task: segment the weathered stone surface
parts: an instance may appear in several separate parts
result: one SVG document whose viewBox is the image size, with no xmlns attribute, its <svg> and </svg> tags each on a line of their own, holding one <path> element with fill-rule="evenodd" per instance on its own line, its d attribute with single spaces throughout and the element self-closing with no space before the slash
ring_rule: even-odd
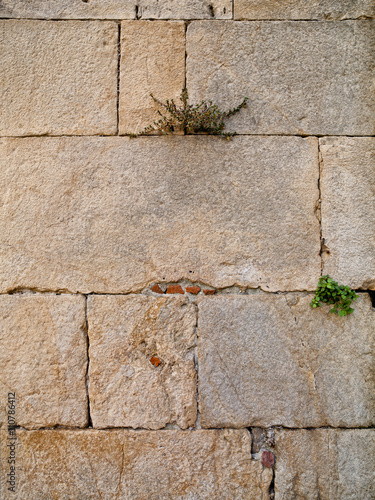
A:
<svg viewBox="0 0 375 500">
<path fill-rule="evenodd" d="M 232 19 L 232 0 L 111 0 L 2 0 L 0 4 L 0 18 L 25 18 L 52 19 L 135 19 L 136 16 L 143 19 Z"/>
<path fill-rule="evenodd" d="M 314 211 L 319 195 L 317 187 L 318 173 L 317 140 L 313 138 L 281 137 L 239 137 L 230 142 L 216 137 L 195 137 L 87 138 L 43 138 L 3 139 L 0 143 L 0 198 L 3 204 L 0 210 L 0 290 L 5 291 L 18 287 L 89 292 L 126 292 L 138 290 L 157 282 L 176 282 L 183 278 L 220 288 L 237 284 L 271 290 L 314 290 L 320 274 L 320 227 Z"/>
<path fill-rule="evenodd" d="M 232 19 L 232 0 L 139 0 L 138 5 L 138 15 L 144 19 L 150 18 L 161 19 Z"/>
<path fill-rule="evenodd" d="M 2 69 L 0 73 L 0 135 L 10 136 L 71 134 L 75 135 L 112 134 L 117 130 L 117 43 L 118 29 L 116 23 L 79 21 L 53 22 L 2 20 L 0 24 L 0 65 Z"/>
<path fill-rule="evenodd" d="M 136 7 L 137 2 L 133 0 L 46 0 L 2 0 L 0 3 L 0 17 L 15 18 L 60 19 L 135 19 Z"/>
<path fill-rule="evenodd" d="M 194 357 L 196 315 L 194 307 L 186 298 L 157 298 L 137 295 L 135 296 L 93 296 L 88 298 L 88 319 L 90 344 L 89 389 L 92 423 L 94 427 L 125 427 L 157 429 L 176 423 L 184 429 L 194 425 L 197 415 L 196 386 L 196 376 Z"/>
<path fill-rule="evenodd" d="M 268 491 L 272 476 L 271 470 L 264 470 L 260 462 L 251 460 L 251 439 L 248 430 L 145 431 L 97 430 L 73 431 L 68 430 L 28 431 L 18 430 L 17 475 L 16 494 L 6 491 L 4 474 L 2 475 L 4 499 L 15 498 L 24 500 L 45 498 L 120 499 L 134 498 L 138 500 L 155 499 L 192 499 L 265 500 L 269 498 Z M 3 471 L 7 470 L 6 457 L 2 452 Z"/>
<path fill-rule="evenodd" d="M 198 21 L 190 24 L 187 31 L 187 85 L 192 102 L 210 98 L 224 109 L 237 105 L 246 95 L 249 99 L 248 107 L 228 120 L 228 130 L 235 130 L 240 133 L 315 135 L 372 135 L 375 130 L 374 109 L 374 94 L 369 91 L 373 65 L 372 47 L 375 40 L 375 32 L 370 21 L 348 21 L 336 23 L 314 22 L 266 22 Z"/>
<path fill-rule="evenodd" d="M 61 425 L 83 427 L 88 423 L 86 387 L 85 382 L 87 365 L 85 325 L 85 306 L 84 297 L 64 295 L 31 295 L 0 295 L 0 359 L 1 375 L 0 380 L 1 424 L 7 425 L 7 409 L 8 393 L 15 393 L 16 404 L 15 415 L 16 425 L 33 428 Z"/>
<path fill-rule="evenodd" d="M 285 20 L 289 19 L 294 20 L 312 19 L 317 20 L 339 20 L 375 17 L 375 8 L 372 0 L 265 0 L 234 0 L 234 19 L 272 20 Z"/>
<path fill-rule="evenodd" d="M 329 306 L 313 310 L 309 305 L 313 295 L 289 294 L 283 295 L 251 294 L 243 296 L 219 296 L 199 301 L 198 329 L 199 401 L 202 427 L 237 427 L 281 425 L 288 427 L 317 427 L 325 425 L 348 427 L 371 426 L 375 422 L 374 373 L 374 314 L 369 296 L 362 293 L 356 304 L 354 313 L 344 319 L 329 313 Z"/>
<path fill-rule="evenodd" d="M 277 457 L 276 466 L 275 489 L 276 498 L 280 500 L 289 500 L 293 498 L 302 498 L 307 500 L 324 499 L 357 500 L 372 500 L 375 496 L 375 477 L 373 465 L 373 458 L 375 454 L 375 429 L 336 430 L 332 429 L 319 429 L 315 430 L 276 430 L 276 451 Z"/>
<path fill-rule="evenodd" d="M 329 274 L 337 280 L 355 289 L 375 289 L 375 153 L 375 138 L 342 138 L 328 137 L 320 139 L 320 149 L 323 160 L 321 178 L 322 204 L 322 234 L 328 253 L 324 253 L 324 273 Z"/>
<path fill-rule="evenodd" d="M 148 21 L 124 21 L 121 25 L 121 56 L 120 79 L 119 121 L 121 134 L 141 132 L 144 128 L 160 118 L 157 112 L 160 108 L 150 97 L 150 93 L 160 100 L 171 99 L 178 100 L 185 83 L 185 26 L 184 22 Z"/>
</svg>

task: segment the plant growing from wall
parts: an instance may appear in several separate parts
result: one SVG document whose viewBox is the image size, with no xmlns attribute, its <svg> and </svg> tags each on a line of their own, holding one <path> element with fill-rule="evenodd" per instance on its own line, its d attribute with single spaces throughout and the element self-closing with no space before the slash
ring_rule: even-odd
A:
<svg viewBox="0 0 375 500">
<path fill-rule="evenodd" d="M 230 139 L 238 133 L 234 132 L 224 132 L 225 126 L 225 120 L 239 111 L 246 106 L 248 98 L 244 98 L 242 102 L 237 107 L 224 111 L 220 110 L 218 106 L 211 101 L 202 101 L 198 104 L 189 104 L 189 98 L 187 89 L 186 88 L 181 91 L 180 97 L 181 105 L 179 106 L 171 99 L 163 102 L 156 98 L 151 93 L 150 95 L 154 102 L 158 104 L 166 114 L 158 110 L 158 113 L 161 118 L 145 128 L 139 134 L 132 134 L 131 137 L 135 137 L 155 132 L 160 132 L 163 134 L 170 134 L 179 131 L 183 131 L 186 135 L 202 133 L 221 136 Z"/>
<path fill-rule="evenodd" d="M 320 307 L 321 302 L 334 305 L 330 312 L 335 313 L 342 317 L 352 313 L 354 309 L 350 307 L 352 302 L 356 300 L 359 296 L 348 286 L 340 285 L 327 275 L 325 275 L 319 279 L 319 280 L 315 296 L 310 305 L 314 308 Z"/>
</svg>

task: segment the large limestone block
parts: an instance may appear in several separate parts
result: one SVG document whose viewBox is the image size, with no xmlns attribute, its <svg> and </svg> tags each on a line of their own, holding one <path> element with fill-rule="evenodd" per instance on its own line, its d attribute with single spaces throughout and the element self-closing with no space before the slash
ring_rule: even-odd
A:
<svg viewBox="0 0 375 500">
<path fill-rule="evenodd" d="M 137 0 L 2 0 L 0 3 L 0 17 L 13 18 L 61 19 L 135 19 Z"/>
<path fill-rule="evenodd" d="M 328 305 L 317 310 L 310 307 L 312 295 L 288 294 L 279 295 L 252 294 L 243 296 L 219 296 L 199 301 L 198 340 L 199 387 L 199 403 L 202 427 L 237 427 L 281 425 L 288 427 L 319 427 L 325 425 L 344 427 L 372 426 L 375 420 L 374 379 L 374 325 L 375 315 L 368 295 L 361 295 L 356 304 L 354 313 L 344 319 L 330 313 Z"/>
<path fill-rule="evenodd" d="M 146 19 L 150 18 L 159 19 L 232 19 L 232 0 L 140 0 L 138 3 L 138 14 L 141 18 Z"/>
<path fill-rule="evenodd" d="M 9 499 L 25 500 L 48 499 L 64 500 L 73 499 L 87 500 L 92 499 L 119 499 L 121 476 L 125 455 L 123 431 L 114 431 L 76 430 L 61 429 L 59 430 L 44 430 L 34 431 L 16 430 L 16 440 L 9 440 L 6 432 L 2 432 L 2 455 L 1 480 L 2 500 Z M 10 485 L 6 480 L 6 474 L 10 470 L 7 461 L 7 454 L 3 452 L 6 438 L 9 443 L 16 443 L 15 456 L 15 492 L 8 491 Z"/>
<path fill-rule="evenodd" d="M 1 419 L 2 425 L 15 424 L 7 419 L 8 410 L 14 410 L 9 415 L 14 415 L 16 425 L 31 428 L 35 428 L 59 425 L 83 427 L 88 423 L 86 385 L 87 355 L 85 324 L 85 297 L 64 295 L 36 295 L 0 295 L 0 364 L 1 370 L 0 383 Z M 8 404 L 8 398 L 16 400 L 14 409 L 12 403 Z"/>
<path fill-rule="evenodd" d="M 46 498 L 66 499 L 71 498 L 113 500 L 134 498 L 138 500 L 158 499 L 175 500 L 185 498 L 190 499 L 269 500 L 268 492 L 272 477 L 272 470 L 263 468 L 259 461 L 251 460 L 251 437 L 247 430 L 144 431 L 98 430 L 75 431 L 67 430 L 28 431 L 18 430 L 16 494 L 7 491 L 4 471 L 8 470 L 5 453 L 3 452 L 2 499 L 13 498 L 27 500 Z"/>
<path fill-rule="evenodd" d="M 121 55 L 120 78 L 119 117 L 120 134 L 141 132 L 144 128 L 160 118 L 157 112 L 160 108 L 150 97 L 150 93 L 160 100 L 171 99 L 178 100 L 185 83 L 185 26 L 184 22 L 150 21 L 124 21 L 121 25 Z"/>
<path fill-rule="evenodd" d="M 194 425 L 197 416 L 196 385 L 196 374 L 194 360 L 196 314 L 194 306 L 185 298 L 164 297 L 156 298 L 137 295 L 135 296 L 91 296 L 88 301 L 88 318 L 90 346 L 89 389 L 92 422 L 94 427 L 125 427 L 157 429 L 176 423 L 184 429 Z"/>
<path fill-rule="evenodd" d="M 116 23 L 80 21 L 52 22 L 2 20 L 0 24 L 0 69 L 0 135 L 7 136 L 46 135 L 72 135 L 115 134 L 117 127 L 117 45 L 118 29 Z"/>
<path fill-rule="evenodd" d="M 225 109 L 237 105 L 245 96 L 249 98 L 248 107 L 228 120 L 228 130 L 246 134 L 344 135 L 372 135 L 375 129 L 374 110 L 374 93 L 368 90 L 371 83 L 373 62 L 372 47 L 375 36 L 372 23 L 360 21 L 331 22 L 269 22 L 197 21 L 190 24 L 187 31 L 187 86 L 192 100 L 211 99 Z"/>
<path fill-rule="evenodd" d="M 49 19 L 131 19 L 137 18 L 148 19 L 232 19 L 232 0 L 101 0 L 1 0 L 0 5 L 0 18 L 26 18 Z"/>
<path fill-rule="evenodd" d="M 321 183 L 322 201 L 321 211 L 322 215 L 322 234 L 328 253 L 324 253 L 324 273 L 328 273 L 337 280 L 354 288 L 375 289 L 375 154 L 375 138 L 342 138 L 328 137 L 320 139 L 320 149 L 322 157 Z"/>
<path fill-rule="evenodd" d="M 234 285 L 260 287 L 270 291 L 315 289 L 320 273 L 320 227 L 314 211 L 319 195 L 317 187 L 318 169 L 316 138 L 239 137 L 230 142 L 216 137 L 72 138 L 55 138 L 4 139 L 0 144 L 0 199 L 4 200 L 0 212 L 0 239 L 1 243 L 0 290 L 7 291 L 18 287 L 89 292 L 126 292 L 139 290 L 156 281 L 176 281 L 185 278 L 219 287 Z"/>
<path fill-rule="evenodd" d="M 305 19 L 322 20 L 339 20 L 375 17 L 375 8 L 372 0 L 272 0 L 234 0 L 234 19 L 270 20 L 301 20 Z"/>
<path fill-rule="evenodd" d="M 276 430 L 276 451 L 277 459 L 276 464 L 275 491 L 276 497 L 280 500 L 289 500 L 293 498 L 302 498 L 308 500 L 322 499 L 327 500 L 335 499 L 346 500 L 372 500 L 375 496 L 375 477 L 373 463 L 373 458 L 375 454 L 375 429 L 336 430 L 332 429 L 318 429 L 314 430 Z"/>
</svg>

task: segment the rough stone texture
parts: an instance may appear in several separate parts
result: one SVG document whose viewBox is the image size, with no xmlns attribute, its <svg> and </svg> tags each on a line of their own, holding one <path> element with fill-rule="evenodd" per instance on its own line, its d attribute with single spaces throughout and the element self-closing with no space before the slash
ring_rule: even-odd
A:
<svg viewBox="0 0 375 500">
<path fill-rule="evenodd" d="M 18 482 L 16 494 L 7 491 L 3 474 L 3 499 L 13 498 L 25 500 L 40 498 L 120 499 L 192 499 L 269 500 L 268 491 L 272 476 L 272 470 L 264 470 L 260 462 L 251 460 L 251 439 L 248 430 L 197 431 L 110 431 L 100 430 L 72 431 L 68 430 L 28 431 L 18 430 L 17 434 L 18 440 Z M 7 467 L 5 453 L 2 453 L 4 471 Z"/>
<path fill-rule="evenodd" d="M 374 373 L 374 314 L 369 296 L 362 293 L 355 306 L 355 311 L 349 317 L 341 318 L 328 312 L 331 307 L 325 306 L 319 309 L 312 309 L 309 305 L 313 295 L 289 294 L 282 295 L 253 294 L 244 296 L 219 296 L 199 301 L 198 340 L 199 385 L 199 403 L 202 427 L 239 427 L 281 425 L 288 427 L 317 427 L 327 425 L 343 427 L 372 426 L 375 420 Z"/>
<path fill-rule="evenodd" d="M 232 0 L 140 0 L 138 3 L 138 13 L 141 18 L 170 19 L 232 19 Z"/>
<path fill-rule="evenodd" d="M 375 454 L 375 429 L 336 430 L 332 429 L 319 429 L 315 430 L 282 430 L 276 431 L 276 452 L 277 456 L 276 467 L 275 492 L 277 500 L 289 500 L 294 497 L 309 500 L 321 499 L 360 500 L 372 500 L 375 496 L 375 476 L 373 464 L 373 458 Z"/>
<path fill-rule="evenodd" d="M 160 100 L 171 99 L 179 100 L 182 89 L 185 85 L 185 24 L 181 22 L 126 21 L 121 24 L 121 56 L 120 79 L 119 122 L 121 134 L 141 132 L 144 128 L 160 118 L 157 112 L 160 108 L 150 97 L 150 93 Z"/>
<path fill-rule="evenodd" d="M 305 19 L 322 20 L 339 20 L 375 17 L 375 9 L 373 0 L 249 0 L 234 0 L 234 19 L 272 20 L 301 20 Z"/>
<path fill-rule="evenodd" d="M 15 18 L 66 19 L 134 19 L 136 10 L 135 6 L 137 2 L 134 0 L 2 0 L 0 3 L 0 17 Z"/>
<path fill-rule="evenodd" d="M 86 387 L 85 382 L 87 366 L 85 323 L 85 303 L 83 297 L 75 296 L 37 295 L 1 295 L 0 300 L 0 359 L 1 375 L 0 380 L 1 422 L 6 426 L 7 420 L 5 415 L 9 392 L 16 392 L 16 409 L 15 417 L 17 425 L 29 428 L 35 428 L 60 425 L 83 427 L 88 424 Z"/>
<path fill-rule="evenodd" d="M 339 138 L 329 137 L 320 139 L 320 149 L 323 161 L 321 179 L 322 205 L 322 234 L 326 246 L 329 252 L 324 254 L 324 273 L 328 273 L 337 280 L 355 289 L 375 289 L 375 153 L 375 138 Z"/>
<path fill-rule="evenodd" d="M 7 18 L 72 19 L 135 19 L 136 15 L 143 19 L 151 18 L 158 19 L 227 19 L 232 18 L 232 0 L 111 0 L 1 0 L 0 5 L 0 17 Z"/>
<path fill-rule="evenodd" d="M 190 24 L 187 31 L 187 85 L 192 102 L 210 98 L 224 109 L 237 105 L 246 95 L 249 99 L 248 107 L 228 120 L 228 130 L 234 130 L 240 133 L 315 135 L 371 135 L 375 132 L 374 109 L 374 94 L 369 89 L 372 76 L 375 31 L 371 21 L 349 21 L 333 23 L 315 22 L 268 22 L 198 21 Z"/>
<path fill-rule="evenodd" d="M 155 297 L 135 296 L 93 296 L 88 298 L 88 319 L 90 344 L 89 389 L 92 422 L 94 427 L 124 427 L 158 429 L 175 422 L 184 429 L 195 424 L 197 413 L 196 388 L 196 374 L 194 360 L 196 313 L 193 305 L 185 298 Z"/>
<path fill-rule="evenodd" d="M 0 143 L 0 199 L 4 200 L 0 212 L 0 290 L 7 291 L 17 287 L 88 292 L 123 292 L 139 290 L 156 282 L 176 282 L 184 278 L 219 288 L 234 285 L 261 287 L 267 290 L 314 290 L 320 274 L 320 227 L 314 211 L 319 195 L 317 187 L 318 171 L 317 139 L 313 138 L 281 137 L 239 137 L 230 142 L 216 137 L 192 137 L 92 138 L 47 138 L 3 139 Z"/>
<path fill-rule="evenodd" d="M 117 41 L 118 29 L 116 23 L 106 22 L 70 21 L 64 22 L 2 20 L 0 24 L 0 65 L 2 69 L 0 73 L 0 135 L 10 136 L 71 134 L 76 135 L 105 134 L 115 134 L 117 127 Z"/>
</svg>

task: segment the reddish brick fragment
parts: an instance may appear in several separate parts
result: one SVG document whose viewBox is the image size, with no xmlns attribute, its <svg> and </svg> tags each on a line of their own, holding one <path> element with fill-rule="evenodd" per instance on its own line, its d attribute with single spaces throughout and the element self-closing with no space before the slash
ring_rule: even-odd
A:
<svg viewBox="0 0 375 500">
<path fill-rule="evenodd" d="M 203 291 L 205 295 L 211 295 L 215 294 L 215 290 L 209 289 L 204 289 Z"/>
<path fill-rule="evenodd" d="M 198 286 L 187 286 L 186 288 L 186 292 L 196 295 L 201 291 L 201 288 Z"/>
<path fill-rule="evenodd" d="M 162 294 L 164 293 L 162 289 L 160 288 L 159 284 L 156 284 L 151 287 L 151 291 L 155 292 L 156 293 Z"/>
<path fill-rule="evenodd" d="M 184 291 L 180 285 L 169 285 L 166 292 L 168 294 L 184 294 Z"/>
<path fill-rule="evenodd" d="M 155 367 L 159 366 L 162 362 L 160 359 L 154 356 L 153 355 L 150 359 L 150 361 Z"/>
<path fill-rule="evenodd" d="M 268 468 L 272 468 L 274 466 L 275 462 L 275 457 L 273 453 L 269 451 L 265 450 L 262 452 L 262 456 L 261 461 L 262 465 Z"/>
</svg>

